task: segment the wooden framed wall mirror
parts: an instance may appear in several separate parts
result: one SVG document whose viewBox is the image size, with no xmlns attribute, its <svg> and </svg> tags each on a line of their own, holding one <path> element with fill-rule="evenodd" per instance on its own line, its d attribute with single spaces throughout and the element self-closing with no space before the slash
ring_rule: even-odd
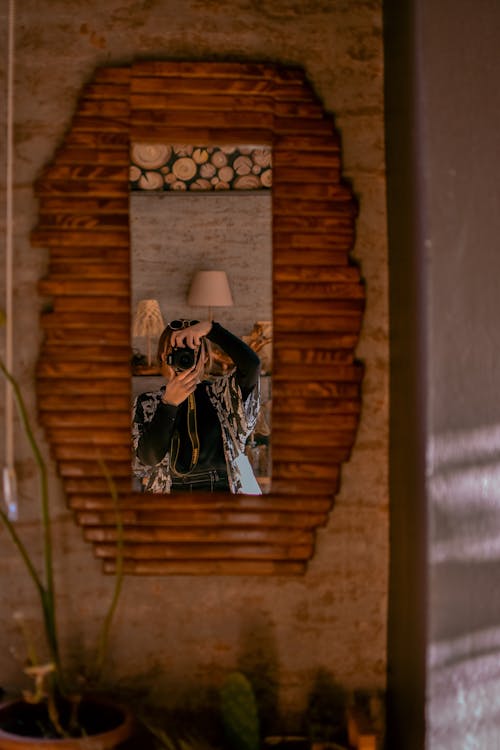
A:
<svg viewBox="0 0 500 750">
<path fill-rule="evenodd" d="M 131 574 L 301 574 L 314 552 L 315 530 L 327 521 L 339 483 L 341 465 L 349 458 L 359 421 L 363 367 L 354 357 L 362 321 L 365 293 L 359 270 L 348 258 L 353 245 L 356 204 L 351 190 L 342 180 L 339 136 L 301 70 L 267 64 L 183 62 L 140 62 L 130 66 L 99 69 L 82 94 L 65 140 L 37 182 L 40 218 L 31 238 L 33 245 L 50 249 L 48 276 L 40 284 L 41 295 L 51 298 L 51 309 L 41 315 L 44 339 L 37 369 L 37 392 L 40 417 L 62 480 L 69 506 L 106 572 L 114 571 L 117 539 L 116 516 L 100 461 L 105 461 L 119 492 L 125 547 L 124 570 Z M 130 406 L 131 315 L 129 174 L 131 144 L 139 142 L 210 144 L 263 144 L 271 147 L 273 156 L 272 223 L 273 391 L 271 492 L 260 496 L 203 493 L 159 495 L 140 494 L 131 490 Z"/>
</svg>

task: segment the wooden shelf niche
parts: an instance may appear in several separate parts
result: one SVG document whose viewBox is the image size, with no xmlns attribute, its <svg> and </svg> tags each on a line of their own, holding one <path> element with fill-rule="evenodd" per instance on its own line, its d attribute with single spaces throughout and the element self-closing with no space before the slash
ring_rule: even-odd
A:
<svg viewBox="0 0 500 750">
<path fill-rule="evenodd" d="M 355 439 L 361 404 L 362 366 L 354 357 L 362 320 L 365 293 L 359 270 L 348 258 L 353 245 L 356 204 L 351 190 L 341 179 L 341 145 L 331 116 L 326 114 L 301 70 L 266 64 L 182 62 L 139 62 L 129 67 L 101 68 L 84 88 L 66 138 L 36 184 L 40 216 L 32 237 L 32 245 L 50 250 L 49 274 L 40 284 L 40 295 L 52 298 L 52 310 L 41 315 L 44 338 L 37 368 L 38 409 L 71 509 L 106 573 L 115 570 L 117 542 L 116 515 L 99 460 L 104 460 L 117 485 L 123 527 L 126 573 L 145 575 L 180 574 L 285 575 L 302 574 L 314 552 L 315 530 L 327 521 L 339 483 L 341 464 L 348 459 Z M 163 143 L 258 143 L 273 147 L 273 317 L 272 492 L 259 497 L 224 494 L 142 495 L 132 491 L 130 464 L 130 283 L 129 182 L 130 144 L 143 141 Z"/>
</svg>

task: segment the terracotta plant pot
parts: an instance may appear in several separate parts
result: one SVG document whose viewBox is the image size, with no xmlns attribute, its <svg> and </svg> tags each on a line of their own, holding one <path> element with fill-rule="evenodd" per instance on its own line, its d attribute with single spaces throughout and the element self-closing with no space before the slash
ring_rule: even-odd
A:
<svg viewBox="0 0 500 750">
<path fill-rule="evenodd" d="M 37 714 L 40 715 L 41 706 L 28 704 L 21 700 L 15 700 L 0 704 L 0 750 L 35 750 L 40 747 L 49 750 L 113 750 L 132 735 L 133 724 L 132 717 L 128 710 L 110 701 L 93 698 L 85 698 L 80 705 L 81 723 L 86 729 L 87 735 L 80 737 L 64 737 L 66 738 L 36 736 Z"/>
</svg>

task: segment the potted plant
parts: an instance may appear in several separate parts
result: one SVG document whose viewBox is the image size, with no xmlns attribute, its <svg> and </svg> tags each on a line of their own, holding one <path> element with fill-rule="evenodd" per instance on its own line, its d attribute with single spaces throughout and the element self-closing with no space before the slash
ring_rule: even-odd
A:
<svg viewBox="0 0 500 750">
<path fill-rule="evenodd" d="M 32 581 L 40 604 L 41 617 L 49 660 L 43 662 L 38 659 L 29 637 L 27 637 L 28 662 L 24 672 L 34 679 L 34 689 L 0 705 L 0 750 L 27 750 L 41 746 L 50 750 L 73 750 L 77 748 L 88 750 L 111 750 L 128 738 L 132 731 L 132 718 L 128 710 L 108 700 L 90 696 L 88 690 L 74 690 L 69 683 L 62 660 L 57 622 L 51 519 L 46 466 L 32 429 L 19 385 L 0 357 L 0 370 L 12 387 L 21 422 L 37 466 L 39 482 L 43 568 L 41 572 L 7 512 L 0 506 L 0 518 Z M 94 667 L 89 673 L 88 684 L 95 684 L 100 676 L 108 643 L 111 623 L 118 602 L 123 580 L 122 552 L 123 540 L 116 488 L 104 464 L 102 465 L 116 509 L 118 537 L 117 570 L 112 598 L 101 630 Z M 5 321 L 0 310 L 0 325 Z"/>
</svg>

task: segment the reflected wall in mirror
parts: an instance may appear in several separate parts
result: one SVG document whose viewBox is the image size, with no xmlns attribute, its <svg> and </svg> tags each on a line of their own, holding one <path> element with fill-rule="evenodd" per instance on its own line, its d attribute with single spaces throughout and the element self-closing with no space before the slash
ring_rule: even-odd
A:
<svg viewBox="0 0 500 750">
<path fill-rule="evenodd" d="M 247 148 L 197 149 L 190 146 L 147 147 L 142 143 L 142 149 L 135 160 L 149 168 L 132 166 L 131 175 L 144 182 L 145 189 L 132 189 L 130 208 L 131 242 L 131 296 L 134 319 L 144 300 L 156 299 L 165 324 L 176 318 L 203 320 L 208 317 L 207 307 L 188 305 L 188 293 L 196 272 L 205 269 L 223 269 L 228 277 L 233 304 L 211 310 L 214 319 L 259 352 L 263 363 L 260 381 L 261 405 L 257 421 L 247 440 L 245 451 L 262 491 L 267 493 L 270 489 L 271 374 L 272 276 L 271 197 L 268 189 L 248 190 L 249 181 L 237 183 L 242 187 L 231 188 L 230 179 L 248 176 L 238 175 L 237 170 L 252 170 Z M 154 337 L 133 336 L 132 398 L 146 391 L 156 392 L 165 385 L 156 356 L 159 333 Z M 235 364 L 213 344 L 212 365 L 207 377 L 211 380 L 225 378 Z M 224 187 L 214 190 L 219 181 L 200 187 L 195 171 L 196 158 L 206 167 L 201 174 L 221 174 L 228 179 Z M 155 167 L 170 153 L 179 153 L 184 163 L 183 175 L 178 167 Z M 165 184 L 182 186 L 167 191 L 163 189 L 164 179 L 170 175 L 176 179 Z M 152 367 L 146 352 L 152 348 L 154 355 Z M 263 351 L 264 335 L 270 341 L 267 350 Z M 257 329 L 265 326 L 266 331 L 257 336 Z M 145 151 L 150 159 L 140 158 Z M 199 431 L 199 439 L 203 442 L 203 433 Z"/>
<path fill-rule="evenodd" d="M 302 574 L 314 552 L 316 529 L 327 522 L 339 486 L 341 465 L 349 459 L 359 421 L 363 367 L 354 357 L 362 321 L 365 293 L 359 268 L 349 260 L 354 241 L 356 205 L 351 188 L 342 180 L 340 141 L 330 114 L 326 113 L 301 70 L 270 64 L 155 61 L 99 70 L 84 89 L 65 140 L 38 181 L 39 221 L 32 238 L 34 246 L 49 248 L 49 274 L 40 284 L 40 294 L 52 300 L 52 308 L 41 315 L 44 337 L 37 369 L 37 392 L 40 417 L 63 483 L 68 503 L 106 573 L 115 571 L 117 545 L 116 515 L 100 460 L 104 459 L 118 489 L 123 525 L 125 573 L 145 575 L 178 574 Z M 273 428 L 272 492 L 259 496 L 201 493 L 146 496 L 131 490 L 130 405 L 130 332 L 131 322 L 129 194 L 130 145 L 151 140 L 157 143 L 264 144 L 273 150 L 272 224 Z"/>
</svg>

